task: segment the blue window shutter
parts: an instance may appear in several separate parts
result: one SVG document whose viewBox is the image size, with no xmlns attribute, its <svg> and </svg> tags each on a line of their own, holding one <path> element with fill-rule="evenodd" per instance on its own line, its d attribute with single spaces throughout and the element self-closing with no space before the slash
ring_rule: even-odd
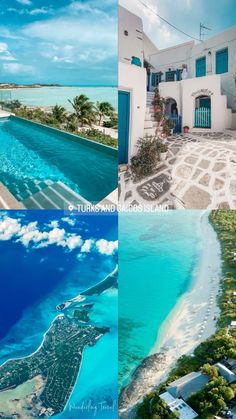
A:
<svg viewBox="0 0 236 419">
<path fill-rule="evenodd" d="M 177 81 L 181 81 L 182 77 L 182 70 L 178 69 L 176 71 L 176 77 Z"/>
<path fill-rule="evenodd" d="M 196 60 L 196 77 L 202 77 L 206 75 L 206 57 L 202 57 Z"/>
<path fill-rule="evenodd" d="M 156 84 L 156 78 L 157 74 L 156 73 L 152 73 L 152 86 L 156 86 L 157 82 Z"/>
<path fill-rule="evenodd" d="M 226 48 L 222 50 L 216 52 L 216 74 L 220 74 L 228 72 L 228 48 Z"/>
</svg>

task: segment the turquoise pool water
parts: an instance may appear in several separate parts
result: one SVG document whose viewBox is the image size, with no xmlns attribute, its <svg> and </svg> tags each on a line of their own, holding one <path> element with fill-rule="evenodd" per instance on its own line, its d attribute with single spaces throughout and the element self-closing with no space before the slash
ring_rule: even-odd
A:
<svg viewBox="0 0 236 419">
<path fill-rule="evenodd" d="M 63 182 L 74 191 L 78 193 L 91 202 L 97 203 L 117 187 L 117 162 L 116 153 L 105 147 L 94 145 L 82 140 L 79 142 L 75 140 L 67 134 L 59 133 L 45 127 L 42 128 L 30 122 L 24 121 L 11 117 L 11 118 L 0 121 L 0 154 L 1 158 L 0 173 L 0 180 L 18 200 L 23 200 L 48 184 L 59 181 Z"/>
<path fill-rule="evenodd" d="M 128 382 L 133 371 L 151 351 L 155 344 L 159 328 L 175 305 L 180 296 L 190 287 L 195 270 L 199 263 L 202 245 L 200 222 L 201 211 L 168 211 L 156 213 L 134 214 L 121 213 L 119 217 L 119 354 L 119 383 L 122 387 Z"/>
</svg>

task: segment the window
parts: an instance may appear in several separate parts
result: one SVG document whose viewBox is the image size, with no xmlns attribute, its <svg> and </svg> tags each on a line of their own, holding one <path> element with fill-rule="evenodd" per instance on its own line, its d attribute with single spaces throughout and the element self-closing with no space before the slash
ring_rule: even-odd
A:
<svg viewBox="0 0 236 419">
<path fill-rule="evenodd" d="M 160 82 L 161 84 L 162 78 L 162 73 L 160 72 L 156 73 L 152 73 L 152 86 L 158 86 L 159 84 Z"/>
<path fill-rule="evenodd" d="M 206 57 L 201 57 L 196 60 L 196 77 L 202 77 L 206 75 Z"/>
<path fill-rule="evenodd" d="M 181 81 L 182 79 L 182 74 L 183 70 L 181 69 L 177 69 L 176 72 L 176 79 L 177 81 Z"/>
<path fill-rule="evenodd" d="M 222 50 L 216 52 L 216 74 L 220 74 L 228 72 L 228 48 L 226 48 Z"/>
<path fill-rule="evenodd" d="M 166 72 L 166 82 L 176 81 L 175 80 L 175 71 L 170 71 Z"/>
</svg>

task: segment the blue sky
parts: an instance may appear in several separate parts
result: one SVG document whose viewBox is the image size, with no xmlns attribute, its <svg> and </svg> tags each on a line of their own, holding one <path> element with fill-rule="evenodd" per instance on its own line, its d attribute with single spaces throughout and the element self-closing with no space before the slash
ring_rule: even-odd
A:
<svg viewBox="0 0 236 419">
<path fill-rule="evenodd" d="M 30 83 L 34 82 L 49 83 L 57 83 L 69 85 L 113 85 L 117 83 L 117 0 L 1 0 L 0 5 L 0 82 Z"/>
<path fill-rule="evenodd" d="M 0 288 L 0 340 L 21 317 L 26 308 L 33 305 L 54 290 L 54 297 L 58 294 L 55 290 L 61 285 L 65 284 L 65 280 L 70 282 L 76 296 L 80 289 L 85 289 L 102 279 L 113 270 L 117 262 L 117 251 L 118 247 L 117 234 L 117 214 L 101 214 L 95 215 L 77 214 L 67 215 L 62 211 L 0 211 L 0 261 L 1 265 Z"/>
<path fill-rule="evenodd" d="M 212 36 L 222 31 L 231 26 L 236 25 L 235 0 L 147 0 L 141 0 L 147 4 L 160 15 L 184 31 L 197 38 L 199 37 L 199 28 L 200 22 L 212 29 L 207 36 Z M 139 16 L 143 18 L 144 30 L 153 41 L 158 48 L 165 48 L 183 42 L 192 40 L 176 31 L 157 17 L 137 0 L 120 0 L 120 4 Z"/>
</svg>

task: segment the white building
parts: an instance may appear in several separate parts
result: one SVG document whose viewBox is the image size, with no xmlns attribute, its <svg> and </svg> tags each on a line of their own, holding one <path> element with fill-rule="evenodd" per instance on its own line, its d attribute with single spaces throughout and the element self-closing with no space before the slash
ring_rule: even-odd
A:
<svg viewBox="0 0 236 419">
<path fill-rule="evenodd" d="M 236 65 L 236 25 L 222 33 L 197 44 L 192 41 L 159 51 L 155 54 L 149 56 L 149 60 L 155 69 L 152 73 L 152 89 L 159 86 L 161 96 L 169 100 L 171 106 L 177 105 L 177 109 L 183 120 L 183 125 L 187 125 L 191 129 L 207 128 L 216 131 L 222 131 L 228 128 L 236 127 L 236 116 L 235 85 L 234 76 Z"/>
<path fill-rule="evenodd" d="M 221 376 L 222 376 L 226 379 L 228 383 L 231 383 L 236 381 L 236 377 L 235 373 L 228 368 L 226 366 L 219 362 L 220 363 L 216 363 L 216 365 L 215 365 L 218 369 Z"/>
<path fill-rule="evenodd" d="M 175 398 L 168 392 L 166 392 L 162 394 L 161 393 L 160 398 L 166 403 L 168 407 L 171 412 L 177 412 L 179 415 L 179 419 L 193 419 L 198 417 L 198 415 L 186 402 L 179 398 Z"/>
<path fill-rule="evenodd" d="M 167 389 L 170 394 L 174 397 L 177 398 L 181 397 L 182 399 L 186 400 L 193 394 L 201 390 L 209 381 L 209 377 L 206 375 L 199 371 L 200 372 L 192 372 L 170 383 Z"/>
<path fill-rule="evenodd" d="M 138 17 L 119 5 L 119 163 L 127 163 L 130 156 L 135 153 L 135 147 L 138 139 L 143 136 L 146 107 L 147 72 L 144 66 L 144 60 L 151 55 L 155 54 L 158 50 L 152 42 L 144 33 L 142 19 Z"/>
<path fill-rule="evenodd" d="M 119 133 L 120 163 L 126 163 L 135 152 L 136 145 L 139 138 L 144 136 L 145 130 L 145 117 L 147 108 L 147 87 L 152 91 L 158 86 L 161 96 L 169 101 L 165 111 L 169 117 L 178 116 L 182 126 L 188 126 L 190 131 L 202 129 L 216 131 L 222 131 L 226 129 L 236 129 L 236 111 L 234 75 L 236 66 L 236 26 L 202 42 L 196 43 L 192 41 L 159 51 L 155 44 L 158 40 L 151 40 L 144 34 L 143 29 L 142 19 L 123 8 L 119 6 Z M 148 74 L 144 66 L 145 61 L 151 65 L 151 74 Z"/>
</svg>

